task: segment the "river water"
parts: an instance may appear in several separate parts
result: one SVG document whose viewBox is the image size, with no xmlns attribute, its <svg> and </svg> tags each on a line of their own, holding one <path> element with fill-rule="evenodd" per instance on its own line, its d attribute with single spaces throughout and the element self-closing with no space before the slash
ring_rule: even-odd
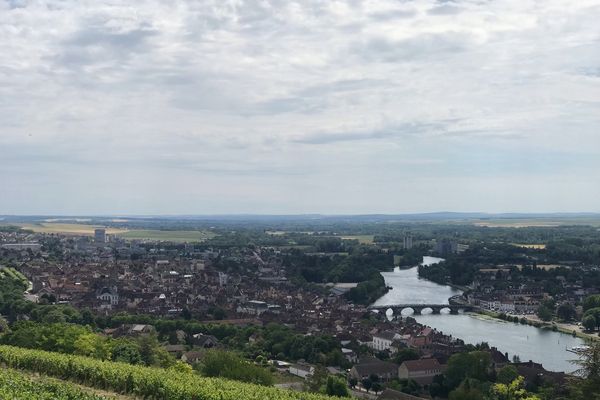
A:
<svg viewBox="0 0 600 400">
<path fill-rule="evenodd" d="M 542 364 L 547 370 L 572 372 L 575 368 L 570 361 L 576 356 L 565 349 L 583 345 L 583 340 L 565 334 L 514 323 L 502 321 L 475 314 L 452 315 L 448 314 L 413 315 L 419 322 L 437 329 L 445 333 L 461 339 L 468 343 L 475 344 L 486 341 L 490 346 L 495 346 L 502 352 L 508 352 L 510 357 L 517 354 L 522 361 L 532 360 Z M 448 302 L 448 298 L 462 292 L 449 286 L 438 284 L 418 277 L 417 267 L 409 269 L 396 269 L 392 272 L 382 272 L 387 285 L 392 288 L 389 292 L 377 300 L 373 305 L 414 304 L 443 304 Z M 423 263 L 429 265 L 443 260 L 432 257 L 424 257 Z"/>
</svg>

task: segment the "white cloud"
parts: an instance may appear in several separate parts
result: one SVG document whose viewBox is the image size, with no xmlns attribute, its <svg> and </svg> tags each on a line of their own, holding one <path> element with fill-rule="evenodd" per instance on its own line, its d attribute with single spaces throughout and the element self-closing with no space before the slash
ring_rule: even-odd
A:
<svg viewBox="0 0 600 400">
<path fill-rule="evenodd" d="M 600 29 L 600 1 L 519 0 L 479 1 L 244 1 L 74 1 L 0 1 L 0 181 L 4 187 L 0 213 L 67 212 L 66 203 L 75 212 L 234 212 L 238 211 L 333 212 L 343 209 L 347 212 L 392 212 L 460 209 L 479 210 L 530 208 L 527 201 L 505 195 L 506 200 L 469 196 L 470 189 L 492 192 L 510 182 L 524 191 L 534 178 L 547 184 L 534 186 L 547 201 L 538 211 L 558 209 L 578 211 L 594 206 L 585 199 L 597 196 L 600 143 Z M 450 190 L 449 181 L 468 186 L 454 195 L 432 198 L 423 192 L 423 183 Z M 577 191 L 566 184 L 556 171 L 566 171 L 577 177 Z M 555 199 L 550 181 L 562 188 L 560 201 Z M 479 151 L 485 151 L 494 163 L 473 155 Z M 164 184 L 178 196 L 156 190 Z M 541 161 L 544 155 L 557 161 L 555 166 Z M 538 165 L 527 164 L 531 152 Z M 517 175 L 510 165 L 519 165 L 522 171 Z"/>
</svg>

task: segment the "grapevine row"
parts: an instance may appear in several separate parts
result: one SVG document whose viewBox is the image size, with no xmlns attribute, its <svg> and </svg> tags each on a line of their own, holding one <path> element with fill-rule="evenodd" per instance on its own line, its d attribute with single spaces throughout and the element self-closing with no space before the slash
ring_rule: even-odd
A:
<svg viewBox="0 0 600 400">
<path fill-rule="evenodd" d="M 0 399 L 21 400 L 106 400 L 109 398 L 87 393 L 72 384 L 63 382 L 50 380 L 46 378 L 33 379 L 17 371 L 9 369 L 0 369 Z"/>
<path fill-rule="evenodd" d="M 302 393 L 217 378 L 205 378 L 192 373 L 188 374 L 170 370 L 105 361 L 84 357 L 9 346 L 0 346 L 0 362 L 12 368 L 25 370 L 76 382 L 88 386 L 120 393 L 130 394 L 148 399 L 163 400 L 239 400 L 243 399 L 256 400 L 270 399 L 275 400 L 322 400 L 331 399 L 330 397 L 316 394 Z"/>
</svg>

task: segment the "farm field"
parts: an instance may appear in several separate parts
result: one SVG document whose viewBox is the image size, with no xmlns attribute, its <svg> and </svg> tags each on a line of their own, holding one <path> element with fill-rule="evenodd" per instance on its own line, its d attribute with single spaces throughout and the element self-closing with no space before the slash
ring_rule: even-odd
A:
<svg viewBox="0 0 600 400">
<path fill-rule="evenodd" d="M 512 245 L 517 247 L 531 249 L 537 249 L 542 250 L 546 248 L 546 245 L 544 244 L 526 244 L 516 243 L 512 243 Z"/>
<path fill-rule="evenodd" d="M 199 231 L 175 230 L 171 231 L 161 230 L 146 230 L 134 229 L 130 230 L 122 228 L 103 227 L 105 226 L 70 223 L 40 222 L 42 223 L 23 223 L 13 224 L 22 227 L 20 228 L 31 230 L 37 233 L 59 234 L 70 235 L 83 235 L 92 236 L 96 228 L 105 228 L 107 234 L 114 235 L 126 239 L 149 240 L 158 240 L 178 242 L 198 242 L 206 240 L 216 236 L 214 233 L 207 231 Z"/>
<path fill-rule="evenodd" d="M 507 218 L 476 220 L 471 221 L 472 224 L 477 226 L 494 227 L 520 228 L 531 227 L 554 227 L 568 225 L 588 225 L 600 227 L 600 218 L 594 217 L 566 217 L 564 218 Z"/>
<path fill-rule="evenodd" d="M 41 222 L 43 223 L 22 223 L 14 224 L 26 229 L 31 230 L 37 233 L 58 233 L 67 235 L 71 234 L 76 235 L 93 235 L 96 228 L 104 228 L 103 226 L 69 223 Z M 128 231 L 126 229 L 114 228 L 106 228 L 106 234 L 116 234 L 126 232 Z"/>
<path fill-rule="evenodd" d="M 340 236 L 341 239 L 348 240 L 357 240 L 362 244 L 373 244 L 374 242 L 374 235 L 346 235 L 344 236 Z"/>
<path fill-rule="evenodd" d="M 160 240 L 176 242 L 200 242 L 215 237 L 216 235 L 209 231 L 181 231 L 173 230 L 175 231 L 157 230 L 129 230 L 129 231 L 118 233 L 117 236 L 125 239 L 152 240 Z"/>
</svg>

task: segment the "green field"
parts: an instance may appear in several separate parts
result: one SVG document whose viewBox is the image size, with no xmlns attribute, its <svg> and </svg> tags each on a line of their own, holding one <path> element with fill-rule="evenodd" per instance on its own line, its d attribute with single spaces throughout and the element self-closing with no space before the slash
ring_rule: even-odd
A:
<svg viewBox="0 0 600 400">
<path fill-rule="evenodd" d="M 175 230 L 171 231 L 163 230 L 148 230 L 116 228 L 94 225 L 70 223 L 42 222 L 40 223 L 19 223 L 14 225 L 19 226 L 24 229 L 30 230 L 37 233 L 58 234 L 84 236 L 90 236 L 94 234 L 94 230 L 98 228 L 105 228 L 107 234 L 114 235 L 126 239 L 148 240 L 182 242 L 200 242 L 217 236 L 209 231 Z"/>
</svg>

